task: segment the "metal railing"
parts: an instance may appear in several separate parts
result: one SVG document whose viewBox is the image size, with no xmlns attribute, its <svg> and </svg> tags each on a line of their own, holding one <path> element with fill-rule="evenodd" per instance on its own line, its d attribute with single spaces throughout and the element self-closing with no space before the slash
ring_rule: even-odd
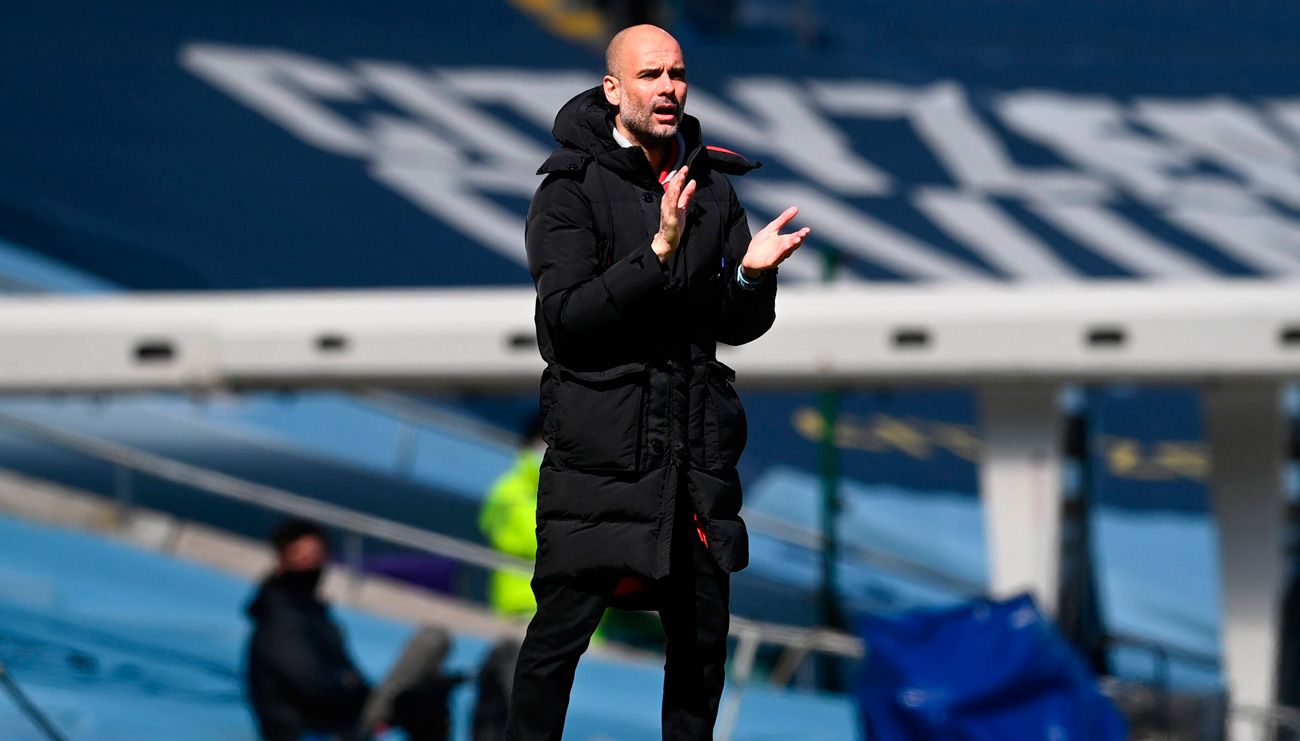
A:
<svg viewBox="0 0 1300 741">
<path fill-rule="evenodd" d="M 503 554 L 491 548 L 324 502 L 278 488 L 261 484 L 117 443 L 68 432 L 5 412 L 0 412 L 0 424 L 25 436 L 116 465 L 115 490 L 120 506 L 130 509 L 133 500 L 131 474 L 140 473 L 289 516 L 308 518 L 335 529 L 400 545 L 487 569 L 502 569 L 530 575 L 533 568 L 532 561 Z"/>
<path fill-rule="evenodd" d="M 1300 739 L 1300 709 L 1278 705 L 1263 707 L 1239 705 L 1230 705 L 1228 709 L 1228 723 L 1230 727 L 1241 722 L 1247 723 L 1258 731 L 1258 735 L 1248 741 L 1280 741 L 1284 739 Z M 1233 741 L 1238 741 L 1234 736 Z"/>
<path fill-rule="evenodd" d="M 488 570 L 507 570 L 526 575 L 532 574 L 533 563 L 484 546 L 318 500 L 114 442 L 63 430 L 0 410 L 0 425 L 22 435 L 114 465 L 113 494 L 124 515 L 134 506 L 135 475 L 142 474 L 285 515 L 309 518 L 349 535 L 344 547 L 354 567 L 359 567 L 360 537 L 381 540 Z M 852 659 L 864 658 L 865 648 L 862 639 L 842 631 L 764 623 L 732 615 L 731 632 L 737 643 L 732 666 L 732 689 L 720 708 L 718 737 L 725 741 L 734 730 L 743 691 L 751 679 L 759 647 L 769 644 L 782 650 L 767 681 L 781 687 L 791 682 L 799 666 L 812 654 L 826 654 Z M 852 560 L 912 577 L 968 597 L 984 595 L 983 586 L 908 560 L 860 546 L 848 546 L 843 553 Z M 1158 664 L 1156 684 L 1168 676 L 1171 659 L 1207 666 L 1217 662 L 1217 657 L 1134 636 L 1111 635 L 1111 643 L 1150 651 Z M 794 545 L 815 549 L 821 548 L 822 533 L 755 511 L 745 517 L 754 530 Z M 1242 708 L 1231 711 L 1277 728 L 1296 728 L 1293 711 L 1285 708 Z M 409 402 L 402 402 L 404 415 L 412 422 L 433 421 L 433 417 Z M 395 399 L 385 399 L 396 408 Z"/>
<path fill-rule="evenodd" d="M 364 388 L 357 392 L 357 398 L 367 404 L 370 409 L 390 417 L 399 424 L 399 435 L 394 465 L 396 473 L 403 476 L 413 477 L 416 467 L 420 434 L 431 425 L 477 441 L 484 444 L 506 447 L 512 450 L 518 449 L 524 441 L 516 434 L 505 432 L 489 425 L 456 413 L 436 408 L 404 394 L 381 388 Z"/>
<path fill-rule="evenodd" d="M 11 675 L 3 661 L 0 661 L 0 686 L 20 711 L 42 734 L 48 741 L 67 741 L 67 739 L 49 719 L 30 699 L 18 683 Z"/>
<path fill-rule="evenodd" d="M 841 555 L 850 561 L 919 580 L 965 598 L 973 599 L 987 597 L 986 585 L 957 577 L 929 566 L 885 552 L 855 544 L 840 542 Z M 1156 666 L 1153 684 L 1167 687 L 1170 674 L 1170 665 L 1176 661 L 1203 667 L 1216 667 L 1220 659 L 1217 655 L 1166 643 L 1145 637 L 1116 632 L 1107 634 L 1106 641 L 1113 647 L 1127 647 L 1150 653 Z M 816 550 L 822 548 L 823 536 L 821 532 L 759 512 L 747 512 L 744 518 L 754 531 L 775 537 L 783 542 Z"/>
<path fill-rule="evenodd" d="M 115 465 L 113 489 L 117 505 L 126 514 L 134 505 L 134 476 L 142 474 L 285 515 L 308 518 L 348 534 L 393 543 L 485 569 L 503 569 L 531 576 L 534 564 L 528 560 L 502 554 L 490 548 L 324 502 L 114 442 L 61 430 L 8 412 L 0 411 L 0 425 L 24 436 Z M 737 641 L 736 658 L 733 664 L 733 689 L 721 706 L 718 739 L 726 741 L 733 730 L 743 690 L 751 678 L 754 660 L 760 645 L 773 645 L 782 649 L 779 675 L 787 681 L 799 663 L 811 653 L 825 653 L 850 658 L 861 658 L 865 652 L 860 638 L 839 631 L 772 624 L 731 616 L 732 632 Z M 356 549 L 345 544 L 345 550 Z"/>
<path fill-rule="evenodd" d="M 438 408 L 405 394 L 375 387 L 361 389 L 356 395 L 373 408 L 405 423 L 421 427 L 427 424 L 435 424 L 442 428 L 449 428 L 459 434 L 476 438 L 482 441 L 516 449 L 524 442 L 518 434 L 511 433 L 464 415 Z"/>
<path fill-rule="evenodd" d="M 858 544 L 841 541 L 838 545 L 841 555 L 854 562 L 883 569 L 907 577 L 915 578 L 935 587 L 966 597 L 972 598 L 985 596 L 987 592 L 985 586 L 977 582 L 960 578 L 926 565 Z M 817 551 L 822 549 L 825 538 L 821 531 L 796 524 L 772 515 L 754 511 L 746 511 L 744 518 L 754 531 L 771 536 L 783 542 Z"/>
</svg>

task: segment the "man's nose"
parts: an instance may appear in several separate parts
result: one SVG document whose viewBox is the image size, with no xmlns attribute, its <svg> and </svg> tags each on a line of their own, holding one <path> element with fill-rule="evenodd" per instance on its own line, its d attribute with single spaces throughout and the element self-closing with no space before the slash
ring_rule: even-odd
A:
<svg viewBox="0 0 1300 741">
<path fill-rule="evenodd" d="M 669 75 L 665 74 L 658 77 L 658 94 L 668 97 L 674 97 L 674 88 L 673 81 Z"/>
</svg>

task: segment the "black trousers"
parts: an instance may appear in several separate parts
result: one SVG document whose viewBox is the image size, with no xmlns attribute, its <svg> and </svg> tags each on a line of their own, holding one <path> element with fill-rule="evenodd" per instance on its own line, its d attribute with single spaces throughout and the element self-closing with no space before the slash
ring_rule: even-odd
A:
<svg viewBox="0 0 1300 741">
<path fill-rule="evenodd" d="M 666 653 L 662 707 L 662 739 L 677 741 L 711 740 L 725 678 L 726 645 L 729 623 L 729 576 L 718 567 L 696 531 L 685 492 L 679 492 L 674 526 L 669 576 L 650 584 L 652 601 L 659 613 L 665 631 Z M 528 627 L 516 666 L 507 736 L 508 741 L 561 741 L 576 666 L 611 599 L 618 576 L 594 580 L 549 579 L 532 581 L 539 609 Z"/>
</svg>

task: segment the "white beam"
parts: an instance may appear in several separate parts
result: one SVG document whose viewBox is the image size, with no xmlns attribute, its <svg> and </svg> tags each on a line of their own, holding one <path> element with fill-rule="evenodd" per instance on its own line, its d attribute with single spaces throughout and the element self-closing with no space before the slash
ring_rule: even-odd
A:
<svg viewBox="0 0 1300 741">
<path fill-rule="evenodd" d="M 982 386 L 978 395 L 980 419 L 984 440 L 980 469 L 980 489 L 985 520 L 991 591 L 995 597 L 1008 597 L 1029 590 L 1045 613 L 1054 614 L 1058 604 L 1062 500 L 1062 415 L 1057 402 L 1057 389 L 1051 385 Z"/>
<path fill-rule="evenodd" d="M 768 335 L 742 348 L 721 348 L 721 356 L 739 369 L 741 383 L 764 386 L 970 384 L 1024 381 L 1201 381 L 1231 378 L 1278 380 L 1300 376 L 1300 282 L 1220 282 L 1184 284 L 1111 284 L 1012 286 L 790 286 L 778 294 L 778 321 Z M 381 385 L 534 389 L 542 367 L 533 340 L 533 295 L 530 289 L 425 291 L 281 292 L 231 294 L 133 294 L 98 297 L 0 298 L 0 394 L 17 392 Z"/>
<path fill-rule="evenodd" d="M 226 388 L 383 385 L 535 388 L 542 366 L 534 342 L 532 291 L 448 291 L 292 292 L 185 294 L 133 294 L 99 297 L 37 297 L 0 300 L 0 392 L 183 390 Z"/>
<path fill-rule="evenodd" d="M 990 286 L 863 286 L 801 287 L 778 294 L 777 323 L 764 338 L 733 353 L 740 377 L 767 383 L 834 380 L 848 385 L 1013 382 L 1018 380 L 1194 382 L 1222 378 L 1279 378 L 1300 376 L 1300 282 L 1222 282 L 1046 284 Z"/>
<path fill-rule="evenodd" d="M 1282 593 L 1285 570 L 1285 501 L 1282 476 L 1288 437 L 1279 384 L 1225 384 L 1206 389 L 1204 407 L 1211 462 L 1211 487 L 1214 511 L 1219 530 L 1220 575 L 1224 612 L 1222 635 L 1224 672 L 1232 705 L 1265 708 L 1275 703 Z M 1230 737 L 1239 741 L 1267 737 L 1261 728 L 1240 715 L 1231 722 Z"/>
</svg>

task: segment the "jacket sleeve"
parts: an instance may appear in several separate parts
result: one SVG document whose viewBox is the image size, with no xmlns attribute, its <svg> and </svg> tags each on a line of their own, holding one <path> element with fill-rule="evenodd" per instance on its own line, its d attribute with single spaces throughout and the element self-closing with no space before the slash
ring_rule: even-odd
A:
<svg viewBox="0 0 1300 741">
<path fill-rule="evenodd" d="M 663 290 L 668 285 L 668 275 L 651 248 L 649 240 L 607 268 L 600 263 L 604 247 L 597 241 L 590 203 L 572 178 L 552 176 L 543 182 L 534 198 L 526 226 L 525 240 L 530 270 L 535 282 L 543 316 L 554 333 L 570 336 L 607 330 L 617 324 L 631 306 L 650 295 Z"/>
<path fill-rule="evenodd" d="M 737 272 L 752 237 L 745 214 L 733 190 L 730 195 L 730 205 L 726 242 L 724 249 L 725 258 L 722 286 L 723 293 L 717 338 L 719 342 L 731 345 L 745 344 L 763 335 L 774 324 L 777 281 L 776 269 L 768 270 L 758 284 L 749 288 L 741 287 L 737 278 Z"/>
<path fill-rule="evenodd" d="M 257 632 L 252 649 L 257 653 L 261 667 L 274 673 L 283 687 L 305 706 L 315 708 L 329 708 L 356 702 L 357 697 L 369 691 L 366 682 L 350 663 L 339 667 L 321 655 L 302 631 L 286 621 L 274 621 Z"/>
</svg>

